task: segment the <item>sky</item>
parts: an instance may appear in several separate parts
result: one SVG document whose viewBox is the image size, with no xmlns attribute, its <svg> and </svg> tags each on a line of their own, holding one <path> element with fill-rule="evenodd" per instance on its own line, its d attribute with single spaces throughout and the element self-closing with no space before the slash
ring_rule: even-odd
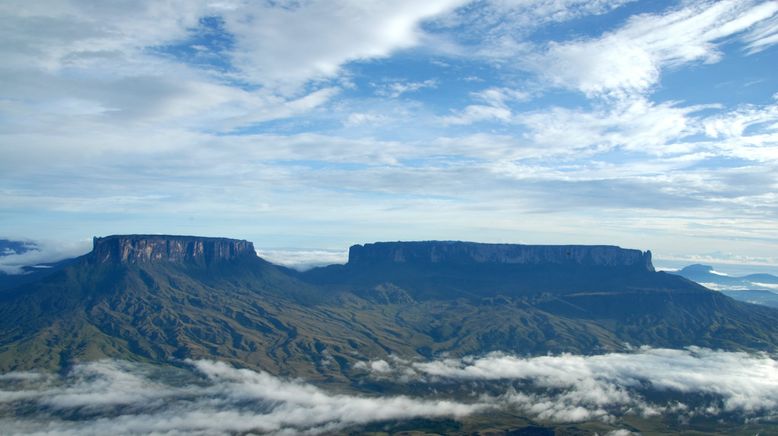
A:
<svg viewBox="0 0 778 436">
<path fill-rule="evenodd" d="M 660 264 L 697 261 L 778 269 L 778 32 L 778 1 L 487 0 L 371 1 L 367 0 L 287 1 L 4 1 L 0 8 L 0 237 L 39 241 L 86 252 L 92 236 L 129 233 L 189 234 L 250 239 L 261 249 L 345 250 L 351 244 L 377 241 L 441 239 L 538 244 L 608 244 L 651 250 Z"/>
</svg>

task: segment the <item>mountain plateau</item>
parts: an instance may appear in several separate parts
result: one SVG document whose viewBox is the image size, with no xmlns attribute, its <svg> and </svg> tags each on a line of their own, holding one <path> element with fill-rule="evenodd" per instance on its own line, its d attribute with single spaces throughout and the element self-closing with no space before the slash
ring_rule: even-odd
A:
<svg viewBox="0 0 778 436">
<path fill-rule="evenodd" d="M 778 310 L 739 302 L 678 276 L 654 271 L 650 253 L 611 246 L 544 246 L 437 241 L 377 243 L 351 246 L 348 263 L 300 272 L 274 265 L 258 257 L 251 242 L 232 239 L 158 235 L 118 235 L 95 239 L 93 250 L 40 280 L 0 293 L 0 371 L 40 368 L 64 369 L 75 363 L 108 357 L 138 361 L 171 363 L 189 358 L 218 359 L 276 374 L 353 383 L 360 379 L 355 362 L 398 356 L 407 359 L 485 354 L 494 350 L 528 356 L 564 352 L 591 354 L 625 350 L 637 344 L 676 348 L 693 345 L 733 350 L 778 350 Z"/>
</svg>

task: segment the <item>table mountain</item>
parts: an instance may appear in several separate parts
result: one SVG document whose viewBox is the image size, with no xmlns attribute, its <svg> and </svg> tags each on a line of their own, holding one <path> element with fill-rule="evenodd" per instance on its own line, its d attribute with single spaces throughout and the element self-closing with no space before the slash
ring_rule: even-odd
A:
<svg viewBox="0 0 778 436">
<path fill-rule="evenodd" d="M 270 263 L 258 257 L 251 242 L 220 238 L 154 235 L 121 235 L 94 239 L 94 250 L 42 280 L 0 293 L 0 369 L 65 368 L 76 361 L 109 357 L 170 363 L 185 358 L 215 358 L 276 373 L 322 380 L 355 380 L 354 362 L 396 355 L 410 358 L 502 351 L 526 355 L 553 352 L 595 353 L 623 349 L 629 344 L 674 347 L 696 345 L 728 349 L 778 350 L 778 311 L 741 303 L 677 276 L 654 271 L 649 253 L 609 246 L 540 246 L 436 241 L 358 245 L 351 248 L 349 262 L 299 273 Z"/>
<path fill-rule="evenodd" d="M 611 291 L 672 289 L 678 292 L 706 292 L 705 288 L 686 280 L 655 271 L 651 261 L 651 253 L 611 246 L 489 244 L 453 241 L 428 241 L 424 242 L 388 242 L 351 246 L 347 264 L 317 268 L 298 275 L 311 283 L 358 289 L 388 282 L 407 290 L 416 299 L 480 298 L 498 296 L 528 297 L 542 293 L 561 295 L 587 291 Z"/>
<path fill-rule="evenodd" d="M 497 244 L 465 242 L 458 241 L 423 241 L 419 242 L 383 242 L 350 246 L 348 263 L 352 265 L 379 264 L 458 264 L 462 265 L 475 264 L 538 265 L 579 265 L 593 267 L 607 266 L 625 268 L 636 268 L 654 272 L 650 251 L 645 252 L 613 246 Z"/>
</svg>

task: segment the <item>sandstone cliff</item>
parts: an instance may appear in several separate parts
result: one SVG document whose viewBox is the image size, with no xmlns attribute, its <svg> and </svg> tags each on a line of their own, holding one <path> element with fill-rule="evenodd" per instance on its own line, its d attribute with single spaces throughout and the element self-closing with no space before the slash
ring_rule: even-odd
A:
<svg viewBox="0 0 778 436">
<path fill-rule="evenodd" d="M 96 236 L 93 241 L 93 250 L 90 254 L 91 259 L 97 263 L 118 263 L 131 264 L 157 262 L 163 262 L 209 264 L 217 261 L 230 260 L 245 256 L 257 257 L 252 243 L 248 241 L 223 238 L 217 238 L 186 236 L 154 235 L 114 235 L 100 238 Z"/>
<path fill-rule="evenodd" d="M 354 266 L 371 263 L 409 263 L 426 264 L 431 263 L 474 264 L 557 265 L 572 265 L 618 267 L 632 267 L 649 271 L 654 271 L 651 259 L 651 252 L 603 245 L 541 245 L 495 244 L 452 241 L 422 241 L 420 242 L 383 242 L 351 246 L 349 252 L 349 264 Z"/>
</svg>

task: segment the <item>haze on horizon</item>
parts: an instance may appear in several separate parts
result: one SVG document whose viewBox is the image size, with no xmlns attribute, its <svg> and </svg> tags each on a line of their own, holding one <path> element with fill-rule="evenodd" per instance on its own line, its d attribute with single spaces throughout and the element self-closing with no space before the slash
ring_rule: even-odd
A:
<svg viewBox="0 0 778 436">
<path fill-rule="evenodd" d="M 437 0 L 422 2 L 307 1 L 297 2 L 186 1 L 111 3 L 91 1 L 10 1 L 0 6 L 0 237 L 51 241 L 61 250 L 81 254 L 93 235 L 156 233 L 222 236 L 253 240 L 258 248 L 345 249 L 349 244 L 385 240 L 443 239 L 550 244 L 608 244 L 652 250 L 656 259 L 778 267 L 778 47 L 778 2 L 750 0 L 717 1 Z"/>
</svg>

